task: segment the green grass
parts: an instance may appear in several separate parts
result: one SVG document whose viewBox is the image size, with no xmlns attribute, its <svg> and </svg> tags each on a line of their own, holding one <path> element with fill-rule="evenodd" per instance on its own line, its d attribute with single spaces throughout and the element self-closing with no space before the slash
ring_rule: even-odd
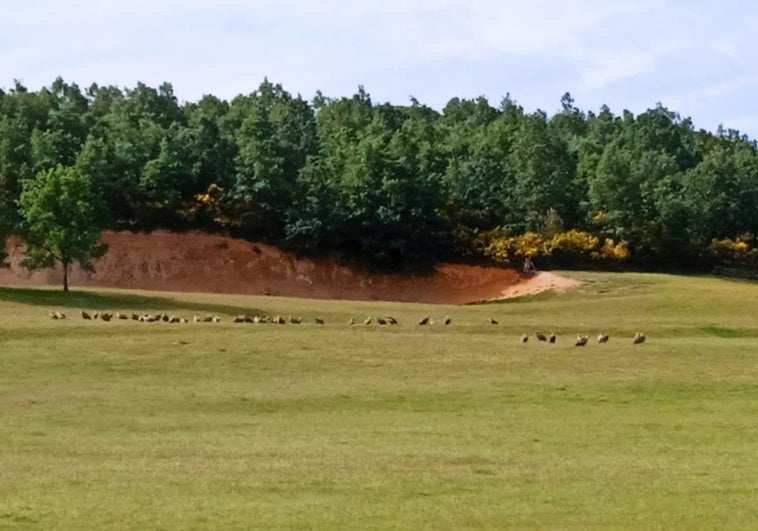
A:
<svg viewBox="0 0 758 531">
<path fill-rule="evenodd" d="M 461 306 L 321 301 L 225 295 L 76 290 L 66 295 L 55 290 L 0 288 L 0 529 L 381 528 L 750 529 L 758 523 L 758 284 L 710 278 L 636 274 L 570 273 L 584 283 L 573 292 L 478 306 Z M 78 315 L 79 308 L 222 315 L 224 322 L 184 324 L 84 321 Z M 231 324 L 230 317 L 240 312 L 304 316 L 304 325 Z M 397 327 L 347 326 L 348 318 L 390 314 L 401 320 Z M 609 344 L 573 347 L 575 333 L 610 333 Z M 416 321 L 425 314 L 454 317 L 452 326 L 417 327 Z M 519 341 L 522 332 L 558 333 L 558 344 Z M 66 321 L 50 321 L 46 312 L 57 309 L 68 313 Z M 630 339 L 636 331 L 645 331 L 648 342 L 634 346 Z M 325 318 L 326 326 L 311 324 L 316 315 Z M 485 323 L 491 315 L 499 320 L 497 327 Z"/>
</svg>

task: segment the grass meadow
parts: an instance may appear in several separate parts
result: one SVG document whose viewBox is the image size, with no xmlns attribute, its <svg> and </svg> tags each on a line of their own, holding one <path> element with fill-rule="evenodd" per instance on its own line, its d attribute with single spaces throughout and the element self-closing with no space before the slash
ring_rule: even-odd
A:
<svg viewBox="0 0 758 531">
<path fill-rule="evenodd" d="M 566 529 L 745 529 L 758 527 L 758 284 L 705 277 L 587 272 L 565 274 L 583 281 L 579 290 L 473 306 L 437 306 L 375 302 L 320 301 L 264 297 L 78 289 L 66 294 L 52 289 L 0 288 L 0 529 L 232 529 L 236 528 L 375 529 L 557 528 Z M 163 311 L 188 317 L 217 312 L 223 322 L 185 324 L 85 321 L 78 316 L 80 310 Z M 230 318 L 237 313 L 303 316 L 303 325 L 233 324 Z M 397 317 L 398 326 L 347 326 L 351 316 L 361 323 L 369 315 Z M 556 345 L 536 341 L 534 331 L 558 334 Z M 591 334 L 586 348 L 573 346 L 577 332 Z M 438 322 L 425 328 L 415 323 L 427 313 Z M 66 321 L 50 320 L 51 309 L 67 312 Z M 645 344 L 631 344 L 636 331 L 646 332 Z M 607 345 L 593 340 L 600 331 L 611 334 Z M 453 318 L 450 327 L 439 323 L 447 314 Z M 532 335 L 528 343 L 519 342 L 524 331 Z"/>
</svg>

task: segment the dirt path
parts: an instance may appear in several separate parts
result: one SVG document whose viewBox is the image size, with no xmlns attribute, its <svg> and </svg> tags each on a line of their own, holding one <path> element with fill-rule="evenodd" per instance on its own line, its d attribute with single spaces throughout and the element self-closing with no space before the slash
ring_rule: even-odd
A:
<svg viewBox="0 0 758 531">
<path fill-rule="evenodd" d="M 441 263 L 432 276 L 372 274 L 347 268 L 329 259 L 303 260 L 270 246 L 212 234 L 157 231 L 152 233 L 104 232 L 102 240 L 109 245 L 109 252 L 95 263 L 95 273 L 74 270 L 70 277 L 71 286 L 90 286 L 158 290 L 270 295 L 327 299 L 368 300 L 462 304 L 535 294 L 547 290 L 565 290 L 575 286 L 576 281 L 545 272 L 524 280 L 513 270 Z M 19 266 L 24 246 L 18 238 L 12 237 L 6 242 L 11 268 L 0 270 L 0 285 L 56 285 L 61 283 L 61 271 L 48 270 L 30 274 Z"/>
</svg>

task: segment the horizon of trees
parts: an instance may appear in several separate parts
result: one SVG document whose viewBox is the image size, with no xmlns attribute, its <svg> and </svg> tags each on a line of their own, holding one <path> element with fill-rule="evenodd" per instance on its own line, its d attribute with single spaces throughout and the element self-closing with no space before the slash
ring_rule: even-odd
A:
<svg viewBox="0 0 758 531">
<path fill-rule="evenodd" d="M 27 232 L 19 200 L 24 184 L 57 167 L 72 168 L 91 184 L 106 207 L 105 227 L 117 230 L 222 230 L 246 239 L 264 241 L 303 254 L 327 254 L 381 268 L 395 268 L 444 260 L 471 259 L 471 243 L 479 234 L 494 232 L 506 236 L 576 230 L 626 243 L 635 261 L 687 267 L 705 259 L 714 240 L 747 242 L 749 248 L 758 229 L 758 148 L 755 141 L 735 130 L 695 131 L 691 121 L 659 104 L 636 116 L 628 110 L 617 116 L 604 104 L 597 113 L 577 108 L 568 92 L 560 99 L 561 110 L 550 117 L 542 110 L 528 113 L 507 94 L 496 107 L 485 98 L 452 98 L 439 112 L 412 98 L 408 105 L 375 104 L 362 86 L 351 96 L 332 98 L 318 92 L 310 102 L 265 79 L 255 91 L 226 101 L 209 94 L 195 102 L 179 103 L 169 82 L 155 88 L 139 83 L 133 88 L 93 85 L 83 90 L 58 78 L 50 86 L 31 93 L 18 80 L 10 91 L 0 90 L 0 232 Z"/>
</svg>

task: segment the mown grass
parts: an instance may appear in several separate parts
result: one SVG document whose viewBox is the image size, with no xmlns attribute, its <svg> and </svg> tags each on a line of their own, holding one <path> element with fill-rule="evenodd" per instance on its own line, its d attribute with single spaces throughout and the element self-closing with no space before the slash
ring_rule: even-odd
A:
<svg viewBox="0 0 758 531">
<path fill-rule="evenodd" d="M 317 528 L 571 528 L 755 528 L 758 516 L 758 325 L 755 320 L 758 283 L 666 275 L 571 273 L 584 283 L 574 292 L 478 306 L 434 306 L 407 304 L 320 301 L 224 295 L 75 290 L 67 296 L 54 290 L 0 288 L 0 528 Z M 222 314 L 224 322 L 183 324 L 83 321 L 78 308 Z M 304 316 L 302 325 L 238 325 L 229 318 L 239 312 Z M 401 320 L 397 327 L 347 326 L 347 319 L 390 314 Z M 607 345 L 572 346 L 575 333 L 610 333 Z M 522 332 L 557 332 L 558 344 L 518 341 Z M 453 317 L 452 326 L 417 327 L 417 319 L 427 314 Z M 69 313 L 65 321 L 51 321 L 46 313 L 56 308 Z M 630 343 L 635 331 L 644 331 L 649 339 L 642 346 Z M 324 327 L 310 323 L 316 315 L 326 319 Z"/>
</svg>

